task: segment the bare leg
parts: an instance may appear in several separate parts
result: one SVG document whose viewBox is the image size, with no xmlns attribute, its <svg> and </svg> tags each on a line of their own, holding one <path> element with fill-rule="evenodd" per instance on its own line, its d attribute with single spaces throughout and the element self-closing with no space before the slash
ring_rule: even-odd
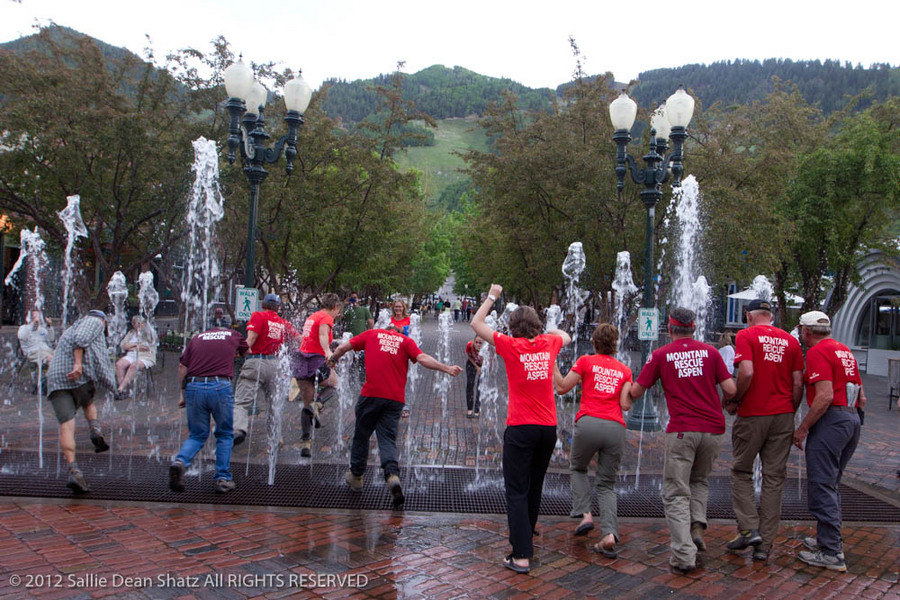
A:
<svg viewBox="0 0 900 600">
<path fill-rule="evenodd" d="M 67 463 L 72 464 L 75 460 L 75 418 L 60 424 L 60 446 Z M 96 418 L 96 409 L 94 409 L 94 418 Z"/>
<path fill-rule="evenodd" d="M 144 368 L 143 364 L 139 359 L 128 367 L 123 378 L 120 381 L 118 388 L 118 392 L 123 392 L 130 384 L 134 378 L 138 370 L 140 370 Z"/>
<path fill-rule="evenodd" d="M 117 380 L 119 383 L 119 389 L 123 388 L 121 382 L 122 382 L 130 365 L 129 361 L 125 358 L 121 358 L 115 363 Z"/>
</svg>

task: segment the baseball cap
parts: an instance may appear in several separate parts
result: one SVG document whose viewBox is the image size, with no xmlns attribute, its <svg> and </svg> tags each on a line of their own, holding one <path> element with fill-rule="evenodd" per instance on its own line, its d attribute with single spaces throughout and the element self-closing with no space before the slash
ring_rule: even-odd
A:
<svg viewBox="0 0 900 600">
<path fill-rule="evenodd" d="M 830 327 L 831 325 L 830 318 L 824 312 L 818 311 L 811 311 L 801 315 L 799 322 L 800 325 L 809 327 L 816 326 L 821 326 Z"/>
<path fill-rule="evenodd" d="M 103 311 L 95 309 L 88 311 L 87 316 L 90 316 L 99 318 L 105 321 L 107 320 L 107 316 Z"/>
<path fill-rule="evenodd" d="M 746 309 L 747 311 L 764 310 L 772 312 L 772 307 L 771 303 L 767 300 L 761 299 L 755 299 L 748 304 Z"/>
<path fill-rule="evenodd" d="M 279 295 L 272 293 L 270 293 L 265 295 L 263 302 L 268 302 L 273 303 L 280 306 L 281 300 Z"/>
</svg>

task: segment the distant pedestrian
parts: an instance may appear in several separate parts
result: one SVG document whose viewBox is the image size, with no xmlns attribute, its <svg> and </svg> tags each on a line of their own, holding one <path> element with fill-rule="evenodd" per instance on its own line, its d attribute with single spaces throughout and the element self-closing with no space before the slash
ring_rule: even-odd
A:
<svg viewBox="0 0 900 600">
<path fill-rule="evenodd" d="M 508 382 L 508 411 L 503 446 L 503 465 L 510 543 L 513 551 L 505 559 L 504 566 L 518 573 L 528 573 L 534 552 L 533 541 L 541 501 L 544 478 L 557 440 L 556 431 L 557 419 L 553 383 L 553 369 L 560 349 L 571 342 L 569 335 L 559 330 L 543 333 L 543 327 L 537 314 L 532 307 L 521 306 L 512 312 L 509 321 L 510 336 L 500 334 L 485 323 L 485 318 L 502 292 L 502 286 L 493 283 L 486 299 L 473 318 L 471 326 L 477 335 L 495 346 L 497 354 L 504 359 Z"/>
<path fill-rule="evenodd" d="M 342 318 L 343 322 L 344 332 L 348 332 L 353 336 L 359 335 L 365 330 L 374 328 L 374 319 L 372 313 L 366 305 L 359 302 L 358 294 L 352 291 L 346 301 Z M 359 378 L 361 384 L 365 382 L 364 352 L 354 353 L 355 371 Z"/>
<path fill-rule="evenodd" d="M 625 423 L 623 413 L 631 408 L 632 401 L 629 393 L 632 379 L 631 369 L 616 359 L 619 335 L 616 326 L 604 322 L 593 331 L 592 340 L 595 354 L 580 356 L 564 379 L 559 371 L 555 370 L 555 387 L 558 394 L 565 395 L 580 381 L 582 387 L 580 406 L 575 418 L 575 431 L 572 441 L 570 462 L 572 499 L 573 504 L 570 516 L 582 518 L 574 532 L 575 536 L 585 535 L 594 529 L 591 507 L 591 492 L 587 472 L 593 457 L 597 456 L 595 483 L 598 495 L 600 510 L 601 540 L 591 548 L 607 558 L 617 558 L 616 545 L 619 541 L 617 513 L 617 496 L 614 488 L 625 444 Z"/>
<path fill-rule="evenodd" d="M 734 375 L 734 367 L 735 345 L 733 333 L 726 331 L 720 334 L 717 349 L 722 357 L 727 369 L 731 375 Z"/>
<path fill-rule="evenodd" d="M 216 456 L 214 487 L 217 493 L 227 493 L 235 487 L 230 467 L 230 461 L 233 445 L 233 425 L 234 397 L 232 385 L 235 357 L 246 353 L 249 348 L 245 339 L 240 333 L 224 326 L 215 326 L 194 336 L 188 343 L 179 361 L 178 374 L 182 400 L 185 404 L 189 437 L 183 444 L 169 469 L 169 488 L 176 492 L 184 492 L 184 475 L 196 454 L 203 448 L 210 433 L 210 417 L 215 422 Z"/>
<path fill-rule="evenodd" d="M 408 367 L 410 360 L 429 369 L 440 371 L 455 377 L 462 371 L 461 367 L 442 363 L 422 352 L 411 338 L 402 334 L 393 325 L 385 329 L 368 330 L 339 346 L 329 358 L 328 364 L 333 368 L 342 355 L 350 350 L 365 351 L 367 376 L 356 405 L 355 413 L 356 419 L 351 450 L 350 468 L 345 477 L 348 486 L 357 490 L 363 488 L 363 477 L 367 464 L 370 439 L 373 431 L 377 437 L 379 454 L 386 483 L 391 492 L 394 506 L 399 507 L 405 502 L 400 477 L 396 440 L 401 411 L 404 405 Z"/>
<path fill-rule="evenodd" d="M 672 568 L 684 574 L 697 568 L 696 554 L 706 548 L 702 533 L 707 528 L 708 477 L 720 449 L 725 430 L 725 419 L 716 386 L 720 386 L 727 401 L 736 393 L 735 382 L 729 374 L 720 355 L 714 347 L 693 339 L 696 314 L 685 308 L 677 307 L 670 312 L 668 329 L 671 342 L 653 352 L 630 390 L 631 399 L 638 399 L 660 379 L 670 417 L 666 430 L 662 496 L 666 518 L 670 533 L 672 554 L 669 563 Z"/>
<path fill-rule="evenodd" d="M 452 306 L 454 317 L 454 322 L 459 322 L 460 314 L 462 306 L 461 302 L 458 297 L 453 300 Z"/>
<path fill-rule="evenodd" d="M 800 316 L 800 334 L 803 345 L 808 348 L 804 380 L 809 411 L 793 434 L 794 445 L 806 452 L 808 510 L 817 520 L 817 536 L 804 538 L 803 543 L 807 549 L 799 552 L 798 558 L 808 564 L 838 571 L 847 571 L 841 535 L 842 516 L 839 486 L 844 471 L 858 444 L 861 428 L 860 416 L 866 405 L 866 398 L 855 357 L 849 348 L 831 337 L 831 320 L 824 312 L 812 311 Z"/>
<path fill-rule="evenodd" d="M 67 486 L 75 493 L 89 493 L 90 488 L 76 462 L 75 439 L 75 417 L 80 407 L 89 425 L 89 436 L 96 452 L 103 452 L 109 449 L 101 431 L 94 396 L 98 383 L 115 394 L 117 387 L 106 338 L 106 314 L 98 310 L 91 310 L 61 335 L 47 373 L 47 383 L 49 399 L 60 426 L 60 446 L 69 468 Z"/>
<path fill-rule="evenodd" d="M 467 418 L 476 418 L 480 416 L 480 396 L 479 383 L 483 358 L 480 353 L 483 342 L 482 338 L 476 335 L 474 339 L 470 341 L 466 344 L 465 351 L 467 360 L 466 365 L 466 390 Z"/>
</svg>

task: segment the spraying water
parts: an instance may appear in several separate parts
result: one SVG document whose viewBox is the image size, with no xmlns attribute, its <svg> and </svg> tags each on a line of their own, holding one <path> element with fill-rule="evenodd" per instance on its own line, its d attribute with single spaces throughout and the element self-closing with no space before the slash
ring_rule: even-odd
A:
<svg viewBox="0 0 900 600">
<path fill-rule="evenodd" d="M 450 364 L 450 338 L 453 327 L 453 314 L 448 311 L 444 311 L 439 316 L 438 324 L 439 332 L 439 336 L 436 360 L 446 364 Z M 434 391 L 440 394 L 442 405 L 442 418 L 446 419 L 446 412 L 447 398 L 451 383 L 449 374 L 440 372 L 435 374 L 434 385 Z"/>
<path fill-rule="evenodd" d="M 335 368 L 337 375 L 337 386 L 336 386 L 338 405 L 337 434 L 337 446 L 342 458 L 347 458 L 343 456 L 344 444 L 344 419 L 345 411 L 349 412 L 352 408 L 353 402 L 353 391 L 351 383 L 351 374 L 355 358 L 354 353 L 351 349 L 343 355 L 339 360 Z M 352 336 L 351 332 L 344 332 L 342 336 L 342 343 L 349 342 Z"/>
<path fill-rule="evenodd" d="M 219 186 L 218 158 L 215 143 L 201 136 L 193 142 L 195 160 L 192 170 L 195 175 L 186 217 L 189 227 L 189 257 L 182 292 L 182 299 L 185 304 L 185 342 L 189 331 L 206 329 L 212 305 L 219 296 L 219 268 L 216 252 L 215 224 L 224 217 L 224 202 Z"/>
<path fill-rule="evenodd" d="M 673 188 L 675 211 L 678 223 L 679 239 L 675 254 L 676 265 L 674 271 L 676 275 L 673 283 L 672 298 L 674 305 L 687 308 L 697 313 L 695 338 L 703 342 L 706 337 L 706 318 L 710 301 L 710 287 L 705 278 L 700 273 L 700 263 L 699 258 L 701 243 L 700 212 L 699 204 L 701 197 L 696 178 L 692 174 L 683 180 L 681 187 Z"/>
<path fill-rule="evenodd" d="M 546 310 L 546 321 L 545 332 L 556 330 L 558 330 L 563 319 L 562 311 L 559 305 L 551 304 Z"/>
<path fill-rule="evenodd" d="M 107 292 L 113 307 L 113 314 L 108 323 L 108 335 L 110 344 L 112 348 L 117 349 L 127 330 L 127 318 L 125 306 L 128 294 L 126 280 L 124 274 L 120 271 L 116 271 L 111 278 L 107 286 Z"/>
<path fill-rule="evenodd" d="M 74 267 L 72 253 L 77 237 L 88 237 L 88 231 L 81 216 L 79 195 L 67 196 L 67 208 L 57 213 L 67 231 L 67 240 L 64 255 L 63 295 L 62 318 L 62 328 L 66 329 L 69 310 L 69 297 Z"/>
<path fill-rule="evenodd" d="M 485 436 L 492 433 L 498 445 L 501 440 L 499 429 L 500 422 L 499 407 L 498 370 L 497 366 L 496 353 L 492 344 L 483 343 L 479 353 L 482 358 L 482 365 L 478 384 L 479 386 L 481 417 L 477 435 L 476 460 L 476 482 L 480 482 L 481 475 L 482 451 L 486 444 Z M 492 311 L 485 319 L 485 325 L 497 331 L 499 326 L 496 311 Z M 485 461 L 490 462 L 489 457 L 484 456 Z"/>
<path fill-rule="evenodd" d="M 615 307 L 613 324 L 617 327 L 620 333 L 617 354 L 617 359 L 631 368 L 631 357 L 627 349 L 627 335 L 629 328 L 628 319 L 631 312 L 633 299 L 637 297 L 638 289 L 633 280 L 630 262 L 630 252 L 622 251 L 617 254 L 617 262 L 615 279 L 612 285 L 615 295 Z"/>
<path fill-rule="evenodd" d="M 383 308 L 379 310 L 378 317 L 374 325 L 374 329 L 383 329 L 387 328 L 390 324 L 391 311 L 387 308 Z"/>
<path fill-rule="evenodd" d="M 578 339 L 585 296 L 585 292 L 579 288 L 578 283 L 586 265 L 586 259 L 581 242 L 571 242 L 567 254 L 562 266 L 562 272 L 566 281 L 566 290 L 565 309 L 566 315 L 571 315 L 573 319 L 572 344 L 574 356 L 573 361 L 578 358 Z"/>
</svg>

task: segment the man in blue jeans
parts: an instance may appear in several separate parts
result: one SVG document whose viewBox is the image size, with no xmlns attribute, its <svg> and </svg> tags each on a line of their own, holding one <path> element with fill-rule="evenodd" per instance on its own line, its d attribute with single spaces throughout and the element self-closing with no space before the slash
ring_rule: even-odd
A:
<svg viewBox="0 0 900 600">
<path fill-rule="evenodd" d="M 185 471 L 194 457 L 204 445 L 210 433 L 210 415 L 215 422 L 216 457 L 215 490 L 219 493 L 229 493 L 235 486 L 230 469 L 230 460 L 233 444 L 233 424 L 234 396 L 231 382 L 236 354 L 245 354 L 248 350 L 248 344 L 244 337 L 236 331 L 223 327 L 214 327 L 195 336 L 189 342 L 180 360 L 178 375 L 182 390 L 182 404 L 186 407 L 189 436 L 170 467 L 169 486 L 172 491 L 183 492 L 185 488 L 184 479 Z"/>
</svg>

